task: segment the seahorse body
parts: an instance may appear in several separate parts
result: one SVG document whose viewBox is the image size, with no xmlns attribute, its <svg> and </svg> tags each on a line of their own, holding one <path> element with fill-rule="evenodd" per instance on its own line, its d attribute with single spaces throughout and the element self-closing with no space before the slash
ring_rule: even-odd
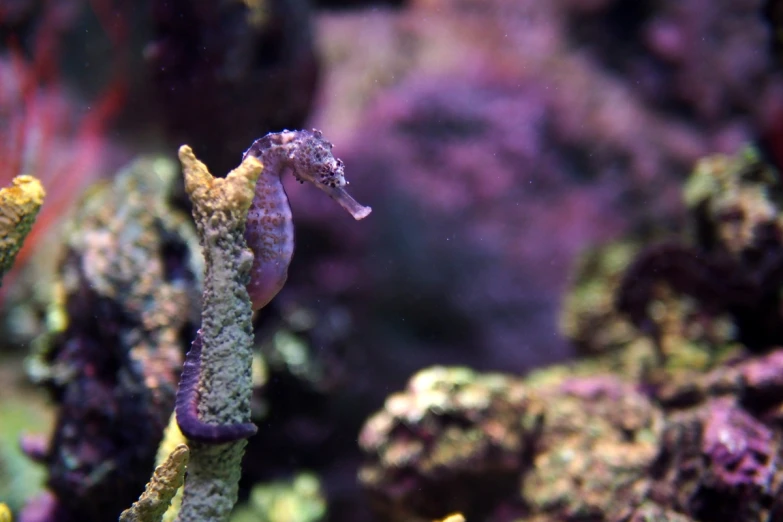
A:
<svg viewBox="0 0 783 522">
<path fill-rule="evenodd" d="M 290 169 L 297 181 L 312 183 L 334 199 L 358 220 L 368 216 L 372 209 L 359 205 L 345 190 L 344 163 L 332 155 L 332 144 L 324 139 L 319 131 L 284 131 L 269 134 L 253 143 L 244 156 L 252 155 L 260 159 L 265 167 L 256 186 L 255 196 L 248 215 L 245 238 L 255 257 L 247 289 L 255 310 L 262 308 L 276 295 L 285 283 L 294 247 L 294 236 L 291 209 L 282 181 L 282 174 Z"/>
</svg>

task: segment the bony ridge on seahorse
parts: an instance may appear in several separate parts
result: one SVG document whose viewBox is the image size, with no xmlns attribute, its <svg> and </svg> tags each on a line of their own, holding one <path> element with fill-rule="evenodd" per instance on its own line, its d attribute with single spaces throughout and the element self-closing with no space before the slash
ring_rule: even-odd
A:
<svg viewBox="0 0 783 522">
<path fill-rule="evenodd" d="M 255 194 L 248 213 L 244 238 L 254 257 L 247 289 L 254 310 L 260 310 L 274 298 L 286 282 L 288 268 L 294 251 L 294 232 L 290 204 L 282 182 L 283 174 L 290 170 L 299 182 L 313 184 L 332 198 L 358 221 L 370 214 L 372 208 L 361 205 L 345 191 L 344 163 L 331 154 L 332 144 L 324 139 L 320 131 L 287 131 L 271 133 L 255 141 L 242 157 L 255 156 L 265 165 L 255 187 Z M 181 431 L 190 440 L 211 443 L 225 443 L 243 439 L 256 434 L 257 428 L 253 423 L 222 425 L 208 424 L 200 420 L 198 414 L 198 388 L 200 372 L 201 335 L 199 331 L 185 359 L 175 407 L 177 421 Z"/>
</svg>

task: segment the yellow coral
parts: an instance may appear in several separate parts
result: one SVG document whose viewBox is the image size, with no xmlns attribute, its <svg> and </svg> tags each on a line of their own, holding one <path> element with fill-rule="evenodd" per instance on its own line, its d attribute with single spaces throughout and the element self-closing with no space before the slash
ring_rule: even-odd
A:
<svg viewBox="0 0 783 522">
<path fill-rule="evenodd" d="M 33 224 L 45 196 L 45 192 L 41 184 L 36 178 L 26 175 L 21 175 L 14 179 L 11 186 L 0 190 L 0 276 L 10 269 L 14 260 Z"/>
<path fill-rule="evenodd" d="M 0 503 L 0 522 L 12 522 L 12 515 L 9 507 L 4 503 Z"/>
<path fill-rule="evenodd" d="M 434 522 L 465 522 L 465 517 L 460 513 L 454 513 L 440 520 Z"/>
<path fill-rule="evenodd" d="M 181 445 L 185 445 L 188 442 L 181 432 L 176 421 L 176 415 L 172 413 L 169 423 L 164 433 L 164 437 L 158 449 L 156 457 L 156 466 L 161 466 L 172 453 Z M 175 495 L 171 500 L 171 503 L 162 518 L 162 522 L 175 522 L 181 506 L 183 489 L 179 487 Z"/>
<path fill-rule="evenodd" d="M 216 178 L 212 176 L 206 166 L 196 158 L 191 148 L 185 145 L 179 148 L 179 158 L 183 166 L 185 178 L 185 189 L 196 207 L 202 207 L 206 210 L 224 210 L 235 211 L 239 215 L 246 216 L 255 193 L 255 187 L 258 177 L 263 169 L 261 162 L 253 156 L 248 156 L 239 167 L 230 172 L 226 178 Z"/>
<path fill-rule="evenodd" d="M 157 467 L 143 494 L 131 508 L 123 512 L 120 517 L 120 522 L 159 522 L 168 508 L 173 497 L 183 484 L 185 471 L 190 455 L 188 447 L 184 444 L 180 444 L 172 452 L 163 463 Z"/>
</svg>

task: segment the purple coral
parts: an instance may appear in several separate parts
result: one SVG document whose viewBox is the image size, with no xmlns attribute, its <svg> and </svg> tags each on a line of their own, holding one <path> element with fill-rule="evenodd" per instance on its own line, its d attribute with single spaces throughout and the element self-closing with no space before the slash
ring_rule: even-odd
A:
<svg viewBox="0 0 783 522">
<path fill-rule="evenodd" d="M 762 520 L 762 513 L 775 509 L 774 505 L 780 494 L 781 485 L 779 468 L 781 447 L 779 439 L 770 428 L 738 406 L 733 397 L 720 397 L 695 408 L 669 416 L 659 456 L 650 473 L 655 481 L 651 497 L 663 505 L 671 506 L 700 520 L 727 522 Z"/>
<path fill-rule="evenodd" d="M 750 490 L 767 495 L 771 494 L 772 481 L 778 465 L 777 444 L 772 430 L 746 412 L 732 405 L 730 401 L 716 401 L 710 411 L 704 427 L 702 442 L 702 449 L 708 461 L 708 476 L 706 483 L 718 490 L 734 491 L 739 490 Z"/>
</svg>

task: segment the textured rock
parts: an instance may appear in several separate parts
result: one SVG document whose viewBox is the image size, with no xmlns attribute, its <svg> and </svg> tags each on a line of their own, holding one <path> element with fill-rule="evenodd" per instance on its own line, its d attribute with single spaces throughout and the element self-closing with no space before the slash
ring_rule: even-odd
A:
<svg viewBox="0 0 783 522">
<path fill-rule="evenodd" d="M 80 206 L 72 221 L 66 225 L 52 304 L 48 314 L 49 332 L 37 341 L 35 352 L 28 361 L 28 373 L 33 380 L 46 386 L 58 408 L 56 425 L 49 443 L 22 443 L 31 455 L 44 463 L 49 473 L 48 484 L 59 510 L 58 520 L 104 521 L 115 518 L 137 498 L 152 470 L 155 453 L 171 413 L 184 351 L 197 325 L 201 267 L 195 233 L 185 216 L 169 208 L 167 200 L 177 170 L 166 160 L 141 159 L 120 173 L 114 183 L 96 187 Z"/>
<path fill-rule="evenodd" d="M 497 374 L 482 375 L 465 368 L 434 367 L 420 372 L 413 377 L 404 392 L 391 395 L 382 410 L 368 420 L 359 436 L 359 443 L 366 456 L 366 462 L 360 470 L 360 481 L 370 493 L 376 508 L 387 520 L 426 519 L 457 511 L 464 513 L 468 519 L 486 514 L 496 502 L 514 490 L 518 474 L 530 457 L 539 426 L 542 405 L 532 393 L 512 378 Z"/>
</svg>

